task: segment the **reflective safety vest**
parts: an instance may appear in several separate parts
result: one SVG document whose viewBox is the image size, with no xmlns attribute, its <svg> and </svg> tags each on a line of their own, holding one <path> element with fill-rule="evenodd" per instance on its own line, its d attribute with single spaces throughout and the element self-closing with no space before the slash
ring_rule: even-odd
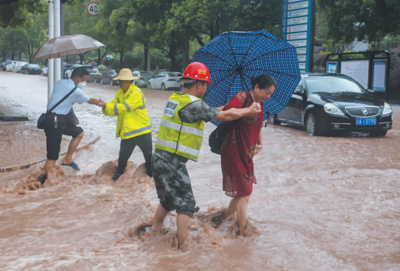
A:
<svg viewBox="0 0 400 271">
<path fill-rule="evenodd" d="M 194 96 L 175 92 L 168 100 L 160 125 L 158 136 L 156 140 L 155 148 L 179 155 L 197 162 L 203 138 L 204 125 L 204 121 L 200 120 L 193 123 L 184 122 L 179 118 L 178 113 L 180 109 L 188 104 L 201 99 Z"/>
<path fill-rule="evenodd" d="M 144 96 L 141 90 L 132 83 L 127 91 L 125 92 L 120 88 L 113 100 L 107 103 L 106 107 L 102 110 L 105 115 L 112 116 L 118 116 L 117 125 L 116 136 L 122 139 L 127 139 L 149 133 L 151 133 L 151 124 L 146 109 Z"/>
</svg>

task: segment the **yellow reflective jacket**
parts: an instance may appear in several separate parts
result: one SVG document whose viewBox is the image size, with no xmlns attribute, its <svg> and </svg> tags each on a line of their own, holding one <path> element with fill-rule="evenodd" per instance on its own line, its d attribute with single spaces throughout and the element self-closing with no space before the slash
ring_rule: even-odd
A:
<svg viewBox="0 0 400 271">
<path fill-rule="evenodd" d="M 119 89 L 116 95 L 111 102 L 107 103 L 106 107 L 102 110 L 105 115 L 112 116 L 117 115 L 118 117 L 116 135 L 116 137 L 121 137 L 121 139 L 126 139 L 149 133 L 151 132 L 151 126 L 149 118 L 147 112 L 145 104 L 145 99 L 143 94 L 141 90 L 132 83 L 129 88 L 125 93 L 122 89 Z"/>
<path fill-rule="evenodd" d="M 175 92 L 168 100 L 160 125 L 158 136 L 156 140 L 155 148 L 185 157 L 194 161 L 198 160 L 199 153 L 203 138 L 204 125 L 204 121 L 200 120 L 193 123 L 182 122 L 178 115 L 179 110 L 188 104 L 201 99 L 194 96 L 186 94 L 180 94 Z"/>
</svg>

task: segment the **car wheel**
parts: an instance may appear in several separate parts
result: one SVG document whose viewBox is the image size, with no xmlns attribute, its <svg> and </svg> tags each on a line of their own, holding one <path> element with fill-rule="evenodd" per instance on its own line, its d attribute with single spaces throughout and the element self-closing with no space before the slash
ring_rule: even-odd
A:
<svg viewBox="0 0 400 271">
<path fill-rule="evenodd" d="M 316 118 L 313 113 L 309 113 L 306 117 L 306 121 L 305 126 L 307 135 L 312 136 L 321 136 L 322 134 L 321 127 L 320 129 L 320 124 L 318 123 Z"/>
<path fill-rule="evenodd" d="M 281 123 L 281 121 L 277 120 L 277 115 L 275 114 L 273 115 L 272 116 L 268 118 L 267 122 L 270 124 L 275 125 L 280 125 Z"/>
<path fill-rule="evenodd" d="M 165 91 L 166 89 L 164 84 L 161 85 L 161 90 Z"/>
</svg>

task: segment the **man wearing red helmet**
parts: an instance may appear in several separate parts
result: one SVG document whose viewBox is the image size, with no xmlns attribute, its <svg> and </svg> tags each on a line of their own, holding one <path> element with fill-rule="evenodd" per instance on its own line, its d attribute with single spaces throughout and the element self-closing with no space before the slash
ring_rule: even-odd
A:
<svg viewBox="0 0 400 271">
<path fill-rule="evenodd" d="M 207 85 L 211 83 L 209 70 L 203 63 L 193 62 L 186 67 L 182 77 L 183 89 L 171 95 L 168 101 L 161 121 L 158 135 L 155 146 L 155 151 L 152 157 L 152 171 L 160 203 L 157 208 L 153 223 L 152 230 L 160 230 L 164 219 L 168 212 L 176 210 L 179 248 L 188 236 L 187 227 L 190 217 L 199 210 L 194 199 L 189 176 L 185 164 L 189 159 L 197 162 L 203 138 L 204 123 L 211 120 L 226 121 L 232 121 L 245 116 L 258 114 L 261 110 L 261 106 L 255 102 L 249 108 L 234 108 L 224 111 L 211 107 L 201 99 L 207 90 Z"/>
</svg>

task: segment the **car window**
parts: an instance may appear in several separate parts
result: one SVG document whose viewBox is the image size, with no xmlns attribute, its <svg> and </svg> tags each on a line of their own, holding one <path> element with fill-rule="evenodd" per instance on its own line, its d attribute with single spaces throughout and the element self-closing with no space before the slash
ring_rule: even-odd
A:
<svg viewBox="0 0 400 271">
<path fill-rule="evenodd" d="M 152 76 L 153 74 L 153 72 L 148 71 L 144 71 L 140 73 L 144 76 Z"/>
<path fill-rule="evenodd" d="M 349 78 L 332 76 L 311 76 L 306 78 L 305 77 L 305 81 L 308 91 L 312 93 L 365 93 L 366 91 L 358 84 L 354 81 Z"/>
<path fill-rule="evenodd" d="M 34 68 L 40 68 L 40 66 L 36 64 L 30 64 L 31 67 Z M 25 66 L 30 65 L 28 64 Z"/>
</svg>

